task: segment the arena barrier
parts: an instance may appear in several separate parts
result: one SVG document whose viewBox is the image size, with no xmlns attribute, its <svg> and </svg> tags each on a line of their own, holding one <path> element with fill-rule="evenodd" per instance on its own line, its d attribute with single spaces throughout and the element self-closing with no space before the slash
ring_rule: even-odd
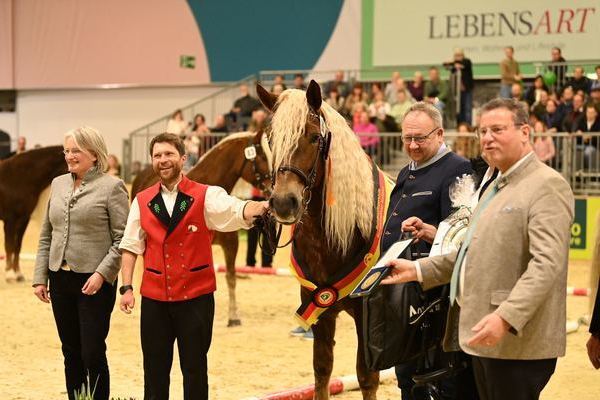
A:
<svg viewBox="0 0 600 400">
<path fill-rule="evenodd" d="M 314 384 L 312 384 L 296 388 L 290 389 L 265 395 L 261 397 L 249 397 L 241 400 L 311 400 L 314 395 Z M 330 380 L 329 389 L 331 395 L 333 395 L 348 391 L 359 389 L 358 379 L 357 379 L 356 375 L 347 375 L 337 378 L 333 378 Z M 394 378 L 395 378 L 395 374 L 394 367 L 380 372 L 380 382 Z"/>
<path fill-rule="evenodd" d="M 567 287 L 567 295 L 578 296 L 582 296 L 586 297 L 591 295 L 592 290 L 589 288 L 585 288 Z"/>
<path fill-rule="evenodd" d="M 249 274 L 266 275 L 291 276 L 291 272 L 286 268 L 265 268 L 257 267 L 239 266 L 235 268 L 237 273 Z M 226 266 L 222 265 L 218 265 L 216 268 L 217 272 L 226 272 Z"/>
</svg>

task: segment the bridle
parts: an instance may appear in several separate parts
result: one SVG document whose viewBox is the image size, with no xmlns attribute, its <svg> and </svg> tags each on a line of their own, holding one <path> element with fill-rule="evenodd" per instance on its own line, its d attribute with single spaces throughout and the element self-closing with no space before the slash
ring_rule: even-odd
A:
<svg viewBox="0 0 600 400">
<path fill-rule="evenodd" d="M 297 226 L 290 238 L 284 245 L 278 245 L 281 236 L 283 224 L 277 222 L 270 210 L 256 220 L 255 225 L 259 228 L 260 232 L 265 238 L 264 242 L 267 248 L 263 248 L 262 241 L 258 240 L 262 250 L 273 255 L 277 248 L 282 248 L 288 246 L 294 239 L 294 234 L 299 228 L 302 221 L 302 217 L 307 213 L 308 207 L 312 197 L 312 191 L 316 180 L 318 165 L 320 160 L 325 161 L 328 159 L 331 140 L 331 134 L 321 114 L 317 114 L 310 111 L 309 116 L 319 121 L 320 132 L 317 152 L 310 171 L 307 173 L 295 166 L 290 164 L 285 164 L 278 167 L 276 172 L 273 168 L 271 181 L 274 188 L 277 174 L 285 172 L 290 172 L 299 177 L 304 186 L 302 190 L 302 201 L 303 213 L 299 220 L 295 222 Z"/>
<path fill-rule="evenodd" d="M 267 187 L 265 183 L 268 179 L 272 179 L 272 175 L 269 172 L 261 174 L 259 171 L 257 161 L 259 150 L 266 154 L 260 142 L 258 143 L 254 143 L 254 138 L 250 138 L 248 142 L 248 146 L 244 150 L 245 156 L 241 171 L 243 171 L 246 165 L 250 161 L 252 161 L 252 165 L 254 180 L 251 184 L 259 189 L 266 195 L 270 195 L 271 189 Z"/>
</svg>

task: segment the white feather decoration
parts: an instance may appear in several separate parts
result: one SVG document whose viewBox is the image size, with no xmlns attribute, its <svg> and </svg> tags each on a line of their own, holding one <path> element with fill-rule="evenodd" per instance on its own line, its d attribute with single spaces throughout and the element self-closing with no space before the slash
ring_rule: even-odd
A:
<svg viewBox="0 0 600 400">
<path fill-rule="evenodd" d="M 456 181 L 450 186 L 449 191 L 449 196 L 453 208 L 458 209 L 464 207 L 470 208 L 471 202 L 472 197 L 475 191 L 475 184 L 472 175 L 467 174 L 463 174 L 462 177 L 457 177 Z"/>
</svg>

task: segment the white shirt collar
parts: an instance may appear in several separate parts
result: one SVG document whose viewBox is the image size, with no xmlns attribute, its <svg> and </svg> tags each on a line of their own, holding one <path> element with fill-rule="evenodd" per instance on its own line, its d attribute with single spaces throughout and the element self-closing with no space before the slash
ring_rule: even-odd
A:
<svg viewBox="0 0 600 400">
<path fill-rule="evenodd" d="M 179 179 L 176 183 L 173 188 L 173 190 L 169 190 L 165 185 L 161 183 L 161 192 L 165 194 L 170 194 L 170 195 L 178 193 L 178 186 L 181 182 L 182 178 L 182 175 L 180 175 Z"/>
</svg>

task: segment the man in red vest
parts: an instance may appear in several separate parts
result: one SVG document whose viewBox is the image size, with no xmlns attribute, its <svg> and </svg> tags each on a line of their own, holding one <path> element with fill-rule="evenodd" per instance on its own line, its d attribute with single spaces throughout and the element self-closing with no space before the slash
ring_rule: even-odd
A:
<svg viewBox="0 0 600 400">
<path fill-rule="evenodd" d="M 216 285 L 211 248 L 212 231 L 232 231 L 251 228 L 255 216 L 263 214 L 267 207 L 267 202 L 243 201 L 229 195 L 221 187 L 199 184 L 187 178 L 181 173 L 185 159 L 184 143 L 176 135 L 165 133 L 157 136 L 150 142 L 153 169 L 160 178 L 160 182 L 139 193 L 132 203 L 124 235 L 120 245 L 122 252 L 122 279 L 120 309 L 129 315 L 135 303 L 132 282 L 137 255 L 144 255 L 144 268 L 140 291 L 142 296 L 141 319 L 141 338 L 144 363 L 144 400 L 168 400 L 174 340 L 177 340 L 184 387 L 184 399 L 208 399 L 207 356 L 211 341 L 214 312 L 214 293 Z"/>
</svg>

